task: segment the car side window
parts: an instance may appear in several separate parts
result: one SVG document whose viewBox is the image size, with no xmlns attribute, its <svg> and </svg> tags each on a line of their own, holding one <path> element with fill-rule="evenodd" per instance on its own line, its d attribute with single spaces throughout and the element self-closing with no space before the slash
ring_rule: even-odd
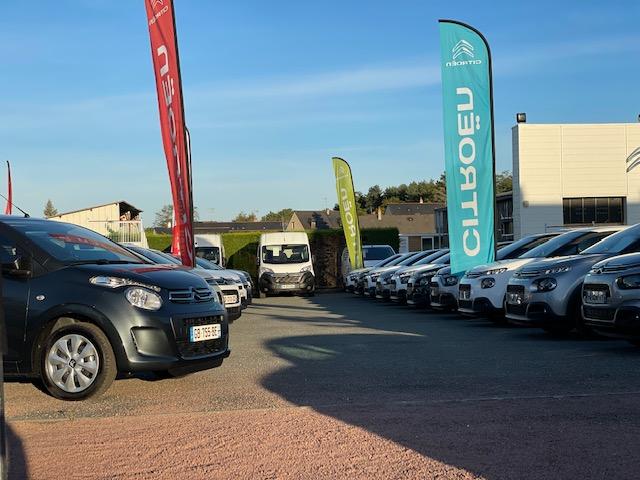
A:
<svg viewBox="0 0 640 480">
<path fill-rule="evenodd" d="M 581 240 L 581 241 L 578 245 L 578 249 L 577 254 L 585 250 L 609 235 L 609 233 L 597 233 L 599 234 L 594 234 L 587 237 Z"/>
</svg>

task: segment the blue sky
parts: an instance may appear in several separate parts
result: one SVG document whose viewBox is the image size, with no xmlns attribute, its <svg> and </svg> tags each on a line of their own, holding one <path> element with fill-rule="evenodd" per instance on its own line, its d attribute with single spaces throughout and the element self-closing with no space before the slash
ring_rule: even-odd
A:
<svg viewBox="0 0 640 480">
<path fill-rule="evenodd" d="M 385 1 L 217 1 L 175 0 L 187 123 L 191 129 L 194 173 L 194 199 L 203 219 L 228 220 L 241 210 L 261 213 L 282 208 L 313 209 L 336 203 L 330 156 L 339 154 L 351 163 L 358 190 L 436 177 L 444 169 L 437 18 L 454 18 L 470 23 L 482 31 L 492 45 L 498 170 L 511 169 L 511 130 L 516 112 L 527 111 L 529 123 L 600 122 L 634 122 L 640 112 L 640 33 L 637 28 L 640 6 L 637 2 L 542 1 L 444 2 L 409 0 Z M 39 216 L 48 197 L 61 212 L 123 198 L 144 210 L 145 223 L 152 224 L 154 213 L 171 199 L 160 135 L 149 42 L 143 0 L 73 0 L 17 2 L 4 2 L 0 25 L 1 90 L 0 159 L 12 161 L 15 203 Z"/>
</svg>

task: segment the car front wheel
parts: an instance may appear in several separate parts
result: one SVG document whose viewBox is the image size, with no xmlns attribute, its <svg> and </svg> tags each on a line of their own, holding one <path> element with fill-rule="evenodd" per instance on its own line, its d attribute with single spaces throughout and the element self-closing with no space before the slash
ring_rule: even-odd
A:
<svg viewBox="0 0 640 480">
<path fill-rule="evenodd" d="M 41 353 L 41 378 L 45 388 L 54 397 L 64 400 L 82 400 L 104 393 L 116 377 L 117 371 L 114 353 L 109 341 L 101 329 L 92 324 L 80 322 L 54 327 L 50 334 Z"/>
</svg>

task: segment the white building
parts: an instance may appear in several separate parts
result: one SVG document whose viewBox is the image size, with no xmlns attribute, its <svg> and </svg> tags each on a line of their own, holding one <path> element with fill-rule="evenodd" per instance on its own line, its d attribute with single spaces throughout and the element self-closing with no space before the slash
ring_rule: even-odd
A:
<svg viewBox="0 0 640 480">
<path fill-rule="evenodd" d="M 49 218 L 53 220 L 71 223 L 88 228 L 110 238 L 115 241 L 133 243 L 147 247 L 147 240 L 141 218 L 142 211 L 125 201 L 117 201 L 107 204 L 99 205 L 60 214 Z"/>
<path fill-rule="evenodd" d="M 624 124 L 535 124 L 519 123 L 512 129 L 513 153 L 513 219 L 514 235 L 516 239 L 528 234 L 548 231 L 559 227 L 598 224 L 627 224 L 640 223 L 640 166 L 627 171 L 635 159 L 640 160 L 640 123 Z"/>
</svg>

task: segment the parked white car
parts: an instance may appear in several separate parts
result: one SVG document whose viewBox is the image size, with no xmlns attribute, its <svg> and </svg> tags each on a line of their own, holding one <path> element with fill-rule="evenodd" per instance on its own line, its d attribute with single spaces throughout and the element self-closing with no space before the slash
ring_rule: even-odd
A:
<svg viewBox="0 0 640 480">
<path fill-rule="evenodd" d="M 432 272 L 434 273 L 448 263 L 449 259 L 449 249 L 442 249 L 434 252 L 413 265 L 398 269 L 391 277 L 389 282 L 390 286 L 390 299 L 395 302 L 402 303 L 407 303 L 407 288 L 412 278 L 414 279 L 421 274 L 425 272 Z"/>
<path fill-rule="evenodd" d="M 610 226 L 606 227 L 590 227 L 577 229 L 558 235 L 515 259 L 503 260 L 473 268 L 460 280 L 458 296 L 458 310 L 463 313 L 473 315 L 485 315 L 497 318 L 504 316 L 507 286 L 514 273 L 528 263 L 545 258 L 574 255 L 579 253 L 613 233 L 624 228 L 619 226 Z"/>
</svg>

